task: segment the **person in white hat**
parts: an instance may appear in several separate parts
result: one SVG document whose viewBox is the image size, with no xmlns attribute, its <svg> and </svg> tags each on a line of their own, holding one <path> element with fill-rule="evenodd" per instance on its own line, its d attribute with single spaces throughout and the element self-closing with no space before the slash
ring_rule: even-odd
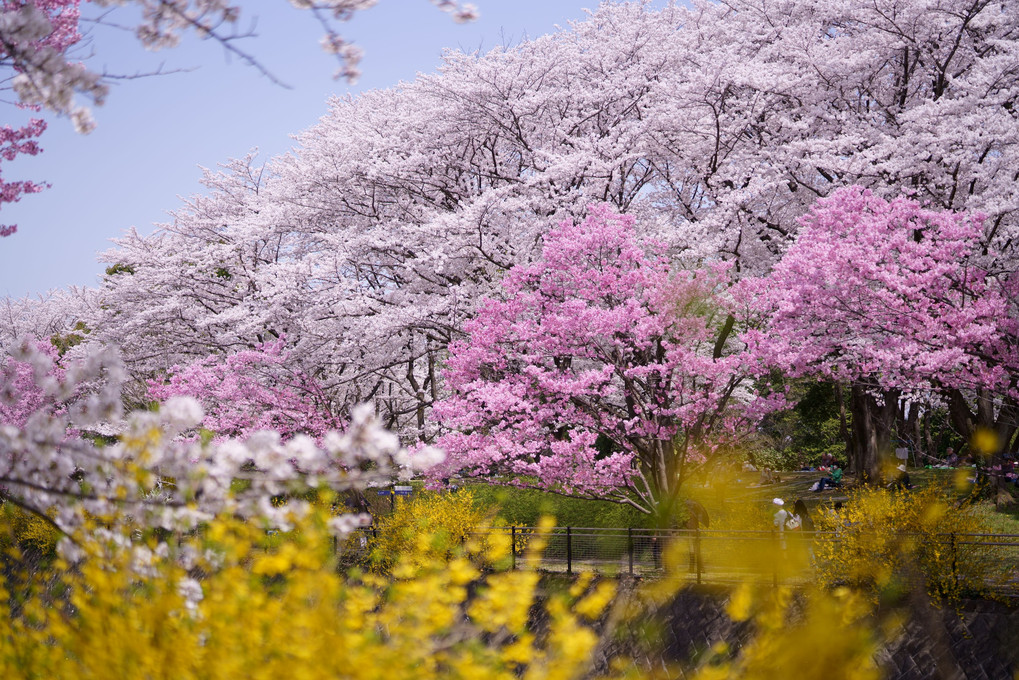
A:
<svg viewBox="0 0 1019 680">
<path fill-rule="evenodd" d="M 899 464 L 896 469 L 899 473 L 893 481 L 888 486 L 889 489 L 894 490 L 905 490 L 912 489 L 912 485 L 905 464 Z"/>
<path fill-rule="evenodd" d="M 791 515 L 788 511 L 784 509 L 784 500 L 781 498 L 774 498 L 773 503 L 777 509 L 774 515 L 774 526 L 778 529 L 780 540 L 780 545 L 783 550 L 786 546 L 785 543 L 784 532 L 787 521 Z"/>
</svg>

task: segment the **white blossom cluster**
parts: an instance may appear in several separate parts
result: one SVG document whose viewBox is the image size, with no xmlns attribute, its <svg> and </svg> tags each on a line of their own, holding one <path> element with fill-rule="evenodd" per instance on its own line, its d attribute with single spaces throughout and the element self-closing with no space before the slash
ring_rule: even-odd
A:
<svg viewBox="0 0 1019 680">
<path fill-rule="evenodd" d="M 65 46 L 59 49 L 39 42 L 53 31 L 52 21 L 35 3 L 7 3 L 0 11 L 0 65 L 10 66 L 15 72 L 12 85 L 21 104 L 46 109 L 71 118 L 76 130 L 81 133 L 89 133 L 95 126 L 89 107 L 75 101 L 76 95 L 82 95 L 96 105 L 101 105 L 109 92 L 102 75 L 69 58 Z M 199 37 L 217 40 L 247 63 L 262 68 L 257 59 L 234 45 L 235 40 L 249 36 L 236 30 L 241 11 L 240 5 L 224 0 L 91 0 L 97 5 L 105 7 L 133 5 L 141 10 L 141 19 L 135 28 L 136 37 L 146 49 L 157 50 L 176 47 L 185 33 L 192 31 Z M 359 75 L 358 65 L 363 52 L 340 34 L 335 22 L 348 20 L 358 11 L 373 6 L 378 0 L 289 0 L 295 8 L 313 11 L 326 32 L 321 43 L 326 52 L 337 56 L 341 66 L 334 76 L 354 81 Z M 447 0 L 431 1 L 459 22 L 472 20 L 478 16 L 475 6 Z M 77 8 L 77 3 L 61 0 L 48 0 L 55 11 L 64 6 Z"/>
<path fill-rule="evenodd" d="M 142 20 L 136 28 L 136 35 L 144 46 L 153 50 L 176 47 L 183 33 L 192 29 L 200 37 L 225 37 L 220 32 L 223 27 L 235 24 L 240 15 L 240 7 L 223 0 L 92 0 L 100 6 L 120 6 L 131 4 L 141 7 Z"/>
<path fill-rule="evenodd" d="M 68 61 L 64 53 L 51 45 L 39 44 L 54 30 L 50 18 L 33 3 L 23 3 L 0 12 L 0 58 L 16 70 L 12 86 L 22 104 L 33 107 L 41 107 L 70 117 L 77 131 L 81 133 L 91 132 L 94 125 L 89 109 L 75 102 L 75 95 L 80 92 L 98 105 L 102 104 L 108 91 L 99 74 L 90 71 L 82 64 Z"/>
<path fill-rule="evenodd" d="M 370 406 L 357 407 L 345 432 L 329 432 L 320 447 L 309 437 L 299 436 L 282 443 L 277 432 L 260 432 L 243 441 L 227 440 L 204 443 L 181 435 L 198 427 L 204 415 L 201 405 L 191 397 L 174 397 L 157 410 L 122 413 L 120 384 L 124 376 L 123 365 L 112 351 L 102 352 L 69 367 L 60 381 L 47 377 L 51 360 L 26 341 L 15 357 L 33 366 L 37 387 L 48 395 L 48 407 L 32 413 L 24 427 L 0 426 L 0 481 L 4 499 L 50 519 L 72 538 L 90 516 L 137 527 L 185 531 L 223 514 L 251 518 L 283 531 L 310 508 L 300 495 L 315 489 L 353 490 L 405 476 L 441 459 L 441 453 L 428 449 L 414 456 L 402 449 L 397 438 L 380 427 Z M 104 445 L 91 441 L 88 433 L 116 420 L 119 433 L 116 442 Z M 333 519 L 330 527 L 341 534 L 368 523 L 367 515 L 345 515 Z M 0 394 L 16 399 L 4 377 L 0 374 Z M 74 551 L 74 541 L 65 541 L 64 549 Z M 286 496 L 287 503 L 272 502 Z"/>
</svg>

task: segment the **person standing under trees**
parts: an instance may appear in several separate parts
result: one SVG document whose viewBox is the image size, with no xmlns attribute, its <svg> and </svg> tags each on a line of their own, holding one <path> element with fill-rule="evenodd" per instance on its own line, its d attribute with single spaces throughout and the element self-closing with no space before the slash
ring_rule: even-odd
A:
<svg viewBox="0 0 1019 680">
<path fill-rule="evenodd" d="M 793 509 L 793 517 L 798 519 L 800 526 L 800 530 L 806 532 L 815 532 L 815 525 L 810 517 L 805 503 L 802 499 L 798 499 L 794 504 Z"/>
<path fill-rule="evenodd" d="M 784 533 L 787 521 L 792 517 L 789 512 L 784 509 L 784 500 L 781 498 L 774 498 L 773 503 L 777 508 L 773 520 L 774 527 L 777 529 L 778 533 L 780 547 L 784 550 L 786 547 Z"/>
<path fill-rule="evenodd" d="M 693 532 L 690 546 L 689 563 L 689 570 L 700 574 L 703 570 L 703 566 L 700 536 L 701 525 L 706 528 L 710 526 L 710 517 L 702 504 L 692 498 L 685 501 L 687 513 L 685 528 Z"/>
<path fill-rule="evenodd" d="M 790 525 L 795 525 L 794 536 L 799 538 L 800 551 L 805 552 L 812 561 L 814 557 L 812 546 L 812 542 L 814 537 L 815 526 L 810 516 L 805 503 L 802 499 L 797 499 L 794 504 L 792 516 L 788 522 L 788 528 L 794 528 Z"/>
</svg>

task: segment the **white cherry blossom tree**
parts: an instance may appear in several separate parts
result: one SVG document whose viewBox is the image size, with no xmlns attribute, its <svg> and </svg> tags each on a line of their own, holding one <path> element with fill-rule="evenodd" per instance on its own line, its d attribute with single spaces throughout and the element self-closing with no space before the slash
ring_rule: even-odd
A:
<svg viewBox="0 0 1019 680">
<path fill-rule="evenodd" d="M 1014 270 L 1019 149 L 1019 6 L 998 0 L 946 4 L 940 0 L 837 0 L 833 2 L 733 0 L 653 11 L 647 5 L 608 3 L 570 29 L 481 55 L 451 52 L 439 71 L 392 89 L 334 101 L 319 123 L 298 136 L 295 151 L 262 164 L 249 157 L 206 175 L 209 194 L 193 198 L 153 235 L 127 234 L 103 258 L 110 268 L 96 304 L 81 315 L 91 342 L 120 346 L 135 385 L 209 354 L 229 354 L 281 338 L 295 369 L 316 379 L 339 416 L 365 399 L 404 437 L 429 439 L 436 433 L 429 409 L 442 390 L 439 373 L 449 341 L 459 337 L 478 300 L 492 294 L 509 268 L 535 259 L 547 224 L 582 216 L 590 202 L 605 202 L 635 218 L 639 237 L 657 237 L 685 267 L 720 258 L 731 260 L 737 273 L 766 273 L 796 235 L 799 217 L 821 196 L 853 183 L 889 198 L 906 191 L 932 207 L 985 213 L 983 242 L 998 271 Z"/>
</svg>

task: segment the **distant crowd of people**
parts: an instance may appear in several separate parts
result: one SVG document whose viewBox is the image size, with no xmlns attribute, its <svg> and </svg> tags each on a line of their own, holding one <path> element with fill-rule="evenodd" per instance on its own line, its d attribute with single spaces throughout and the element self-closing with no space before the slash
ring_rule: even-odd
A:
<svg viewBox="0 0 1019 680">
<path fill-rule="evenodd" d="M 843 485 L 844 469 L 832 453 L 824 452 L 815 467 L 811 466 L 804 467 L 801 471 L 817 471 L 824 474 L 810 486 L 810 491 L 819 492 L 839 488 Z M 915 454 L 930 461 L 929 467 L 953 468 L 971 466 L 975 463 L 972 453 L 961 457 L 952 447 L 948 447 L 943 457 L 928 456 L 922 453 Z M 1015 464 L 1015 456 L 1007 453 L 1000 458 L 1000 462 L 988 468 L 991 474 L 999 474 L 1019 486 L 1019 476 Z M 894 489 L 912 489 L 912 483 L 905 462 L 897 467 L 893 480 L 888 483 L 888 487 Z M 770 467 L 764 467 L 759 470 L 760 476 L 756 482 L 749 484 L 750 488 L 782 483 L 782 478 L 778 471 Z M 742 472 L 758 472 L 757 467 L 750 461 L 743 463 Z"/>
</svg>

